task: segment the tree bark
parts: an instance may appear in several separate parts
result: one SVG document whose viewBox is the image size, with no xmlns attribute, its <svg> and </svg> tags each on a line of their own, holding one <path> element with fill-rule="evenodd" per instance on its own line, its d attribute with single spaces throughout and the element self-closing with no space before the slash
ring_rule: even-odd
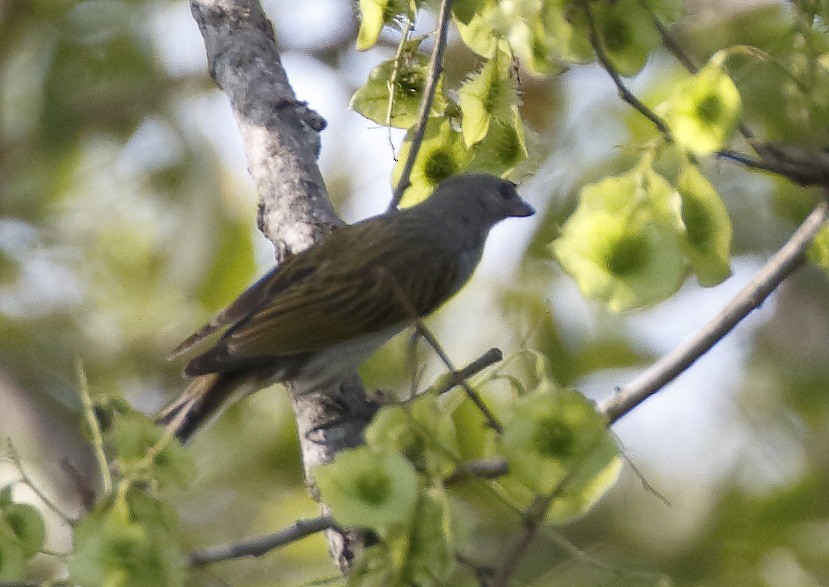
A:
<svg viewBox="0 0 829 587">
<path fill-rule="evenodd" d="M 324 118 L 296 99 L 281 63 L 272 26 L 257 0 L 191 0 L 191 10 L 204 39 L 211 77 L 229 98 L 242 136 L 249 169 L 260 196 L 258 222 L 260 230 L 274 244 L 277 264 L 287 255 L 302 251 L 343 223 L 332 208 L 317 162 L 320 145 L 319 133 L 325 126 Z M 292 398 L 307 483 L 311 496 L 320 501 L 311 472 L 314 467 L 330 460 L 340 449 L 361 445 L 363 429 L 374 410 L 358 377 L 353 373 L 324 393 Z M 333 529 L 327 532 L 331 554 L 342 573 L 348 571 L 360 535 Z"/>
</svg>

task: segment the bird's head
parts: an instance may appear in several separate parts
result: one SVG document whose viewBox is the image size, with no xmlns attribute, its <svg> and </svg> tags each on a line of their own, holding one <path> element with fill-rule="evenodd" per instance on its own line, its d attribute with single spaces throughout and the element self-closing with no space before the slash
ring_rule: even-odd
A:
<svg viewBox="0 0 829 587">
<path fill-rule="evenodd" d="M 482 229 L 487 230 L 500 221 L 510 217 L 526 217 L 534 214 L 535 210 L 518 195 L 515 184 L 494 175 L 478 173 L 456 175 L 440 183 L 427 201 L 447 216 L 462 219 L 465 223 L 474 224 Z"/>
</svg>

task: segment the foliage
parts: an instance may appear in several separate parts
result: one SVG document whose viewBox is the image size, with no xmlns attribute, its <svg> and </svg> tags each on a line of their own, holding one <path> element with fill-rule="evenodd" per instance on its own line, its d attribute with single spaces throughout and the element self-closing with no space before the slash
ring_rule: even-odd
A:
<svg viewBox="0 0 829 587">
<path fill-rule="evenodd" d="M 754 145 L 774 142 L 820 154 L 829 141 L 829 11 L 823 1 L 744 8 L 715 19 L 685 14 L 678 2 L 627 0 L 455 0 L 451 19 L 459 37 L 444 62 L 421 142 L 414 140 L 425 85 L 432 75 L 426 40 L 409 26 L 437 2 L 361 0 L 356 46 L 370 62 L 366 83 L 353 92 L 350 107 L 372 123 L 405 130 L 390 180 L 397 186 L 410 152 L 417 154 L 402 206 L 421 202 L 442 179 L 463 171 L 485 171 L 520 181 L 541 167 L 542 217 L 522 269 L 485 320 L 494 330 L 463 323 L 464 352 L 510 330 L 534 352 L 520 353 L 470 382 L 503 425 L 503 435 L 492 428 L 460 388 L 439 398 L 435 389 L 381 409 L 365 431 L 366 447 L 345 451 L 315 474 L 338 525 L 372 529 L 372 539 L 354 563 L 349 585 L 472 584 L 502 568 L 507 551 L 533 518 L 541 528 L 514 576 L 532 585 L 660 584 L 731 585 L 825 584 L 829 579 L 829 554 L 825 546 L 827 416 L 829 230 L 825 226 L 808 253 L 812 264 L 822 269 L 787 283 L 776 303 L 762 308 L 769 321 L 744 336 L 745 355 L 730 375 L 738 392 L 703 410 L 730 414 L 727 434 L 711 427 L 692 439 L 698 462 L 680 462 L 684 411 L 647 412 L 654 431 L 665 420 L 664 437 L 644 442 L 654 454 L 669 446 L 670 473 L 642 472 L 673 505 L 670 509 L 623 474 L 618 444 L 595 405 L 574 389 L 609 390 L 661 350 L 642 340 L 635 310 L 684 299 L 676 294 L 691 273 L 707 289 L 776 248 L 821 196 L 791 181 L 728 166 L 729 153 L 755 160 Z M 125 397 L 143 407 L 180 382 L 176 369 L 161 362 L 180 325 L 192 325 L 225 304 L 254 274 L 253 216 L 232 173 L 222 167 L 197 107 L 208 96 L 206 72 L 181 73 L 163 62 L 151 30 L 167 17 L 168 4 L 127 1 L 59 3 L 10 1 L 0 12 L 0 364 L 14 389 L 1 410 L 53 443 L 36 460 L 40 475 L 61 476 L 49 465 L 67 456 L 76 464 L 81 443 L 106 466 L 80 471 L 97 499 L 70 522 L 52 520 L 37 483 L 18 470 L 0 492 L 0 582 L 63 578 L 76 585 L 181 585 L 199 580 L 186 555 L 194 543 L 218 543 L 288 525 L 316 510 L 305 492 L 287 400 L 250 398 L 185 450 L 130 407 Z M 316 537 L 243 568 L 228 584 L 298 584 L 330 572 L 321 538 Z M 368 365 L 368 374 L 408 386 L 408 371 L 400 366 L 401 344 Z M 628 102 L 590 104 L 588 78 L 603 68 Z M 81 352 L 96 390 L 90 410 L 76 400 L 71 366 Z M 716 457 L 741 439 L 760 452 L 724 456 L 723 474 L 713 479 Z M 504 462 L 508 474 L 463 476 L 464 465 Z M 355 181 L 339 156 L 328 185 Z M 333 41 L 320 54 L 338 67 L 346 50 Z M 63 527 L 67 555 L 46 548 Z M 568 285 L 573 282 L 590 304 L 572 300 Z M 711 377 L 694 396 L 721 385 Z M 382 45 L 399 37 L 392 58 Z M 661 318 L 663 335 L 679 328 Z M 535 129 L 530 120 L 553 121 Z"/>
</svg>

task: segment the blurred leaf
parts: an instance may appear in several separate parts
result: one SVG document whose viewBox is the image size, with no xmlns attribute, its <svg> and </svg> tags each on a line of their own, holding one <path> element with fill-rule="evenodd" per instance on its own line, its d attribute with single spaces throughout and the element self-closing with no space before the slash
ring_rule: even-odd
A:
<svg viewBox="0 0 829 587">
<path fill-rule="evenodd" d="M 659 35 L 648 13 L 637 0 L 619 0 L 614 2 L 604 2 L 594 3 L 593 13 L 599 35 L 609 59 L 618 72 L 624 76 L 632 76 L 643 68 L 651 52 L 659 43 Z"/>
<path fill-rule="evenodd" d="M 0 509 L 0 517 L 6 525 L 13 533 L 17 540 L 25 558 L 30 559 L 42 549 L 45 541 L 46 527 L 41 511 L 31 505 L 22 503 L 13 503 Z"/>
<path fill-rule="evenodd" d="M 411 184 L 405 192 L 401 202 L 401 207 L 410 207 L 425 200 L 440 182 L 458 173 L 464 169 L 469 159 L 469 154 L 464 145 L 461 133 L 453 129 L 451 121 L 445 118 L 430 118 L 427 123 L 425 134 L 411 174 Z M 413 132 L 411 128 L 405 138 L 392 174 L 392 183 L 397 184 L 411 146 Z"/>
<path fill-rule="evenodd" d="M 683 167 L 676 186 L 682 201 L 681 217 L 685 228 L 684 243 L 689 260 L 700 284 L 704 286 L 712 286 L 721 282 L 731 274 L 730 263 L 730 247 L 732 235 L 732 226 L 725 206 L 711 183 L 689 162 Z"/>
<path fill-rule="evenodd" d="M 176 587 L 184 584 L 186 564 L 186 556 L 162 529 L 132 521 L 124 508 L 117 507 L 113 509 L 94 512 L 83 519 L 73 533 L 74 550 L 68 563 L 71 580 L 81 585 L 103 585 L 139 587 L 156 587 L 160 585 Z"/>
<path fill-rule="evenodd" d="M 391 405 L 382 407 L 366 429 L 364 435 L 368 446 L 381 450 L 401 453 L 420 471 L 425 472 L 430 478 L 441 478 L 452 471 L 459 458 L 451 415 L 438 404 L 438 400 L 432 393 L 427 393 L 404 405 Z"/>
<path fill-rule="evenodd" d="M 829 222 L 821 230 L 815 238 L 808 252 L 809 259 L 820 267 L 829 275 Z"/>
<path fill-rule="evenodd" d="M 559 521 L 585 513 L 615 482 L 620 471 L 621 462 L 616 445 L 606 428 L 606 422 L 589 401 L 577 392 L 565 389 L 555 389 L 548 383 L 542 383 L 537 390 L 516 400 L 510 418 L 505 422 L 501 445 L 512 474 L 538 495 L 555 492 L 556 496 L 548 515 L 549 520 Z"/>
<path fill-rule="evenodd" d="M 428 72 L 429 57 L 423 54 L 406 52 L 399 65 L 395 59 L 385 61 L 373 69 L 366 84 L 357 90 L 351 99 L 349 107 L 365 117 L 379 124 L 399 128 L 408 128 L 416 123 Z M 431 106 L 429 116 L 440 116 L 447 105 L 443 95 L 442 76 L 438 81 L 434 99 Z M 390 93 L 392 75 L 397 67 L 396 81 Z M 388 108 L 391 99 L 391 109 Z"/>
<path fill-rule="evenodd" d="M 584 295 L 607 304 L 610 309 L 616 312 L 650 305 L 664 299 L 677 290 L 686 274 L 680 240 L 670 208 L 677 194 L 665 180 L 648 168 L 642 167 L 620 176 L 612 177 L 583 187 L 579 206 L 564 225 L 561 236 L 549 246 L 562 266 L 577 282 Z"/>
<path fill-rule="evenodd" d="M 26 557 L 23 546 L 19 542 L 18 537 L 6 521 L 0 518 L 0 581 L 9 582 L 15 582 L 23 579 L 26 571 Z"/>
<path fill-rule="evenodd" d="M 126 414 L 120 414 L 115 417 L 111 435 L 115 448 L 118 462 L 122 471 L 127 475 L 136 475 L 139 480 L 156 479 L 160 482 L 178 487 L 186 487 L 196 475 L 195 465 L 180 443 L 175 438 L 166 438 L 163 430 L 147 417 L 136 412 Z"/>
<path fill-rule="evenodd" d="M 412 464 L 400 454 L 363 447 L 339 452 L 333 462 L 315 468 L 314 476 L 324 501 L 329 505 L 338 523 L 345 527 L 366 527 L 378 530 L 385 530 L 408 522 L 418 497 L 418 477 Z"/>
<path fill-rule="evenodd" d="M 741 111 L 740 95 L 733 81 L 720 67 L 718 63 L 712 61 L 696 74 L 678 82 L 675 86 L 672 96 L 655 109 L 664 119 L 676 141 L 693 153 L 701 155 L 709 154 L 723 147 L 735 130 L 740 119 Z"/>
<path fill-rule="evenodd" d="M 199 288 L 198 298 L 203 307 L 213 310 L 224 306 L 233 300 L 249 283 L 256 270 L 253 237 L 249 219 L 244 217 L 225 217 L 217 228 L 219 232 L 216 239 L 213 260 Z"/>
</svg>

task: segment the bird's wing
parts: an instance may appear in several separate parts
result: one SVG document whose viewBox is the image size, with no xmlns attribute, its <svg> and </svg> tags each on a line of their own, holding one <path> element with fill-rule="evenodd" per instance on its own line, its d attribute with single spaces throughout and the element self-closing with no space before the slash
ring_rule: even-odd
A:
<svg viewBox="0 0 829 587">
<path fill-rule="evenodd" d="M 167 359 L 171 360 L 181 355 L 223 327 L 236 323 L 252 313 L 280 291 L 304 279 L 314 272 L 315 267 L 303 262 L 302 256 L 289 256 L 279 265 L 270 270 L 250 286 L 229 305 L 182 342 L 168 354 Z"/>
<path fill-rule="evenodd" d="M 375 251 L 360 262 L 350 262 L 341 267 L 325 266 L 276 294 L 266 303 L 230 329 L 210 350 L 191 361 L 187 369 L 188 374 L 193 375 L 217 371 L 231 371 L 262 360 L 312 353 L 344 342 L 404 325 L 413 319 L 412 311 L 420 316 L 430 313 L 457 290 L 460 269 L 457 256 L 435 253 L 426 263 L 418 258 L 423 252 L 418 246 L 418 251 L 397 251 L 393 257 Z"/>
</svg>

